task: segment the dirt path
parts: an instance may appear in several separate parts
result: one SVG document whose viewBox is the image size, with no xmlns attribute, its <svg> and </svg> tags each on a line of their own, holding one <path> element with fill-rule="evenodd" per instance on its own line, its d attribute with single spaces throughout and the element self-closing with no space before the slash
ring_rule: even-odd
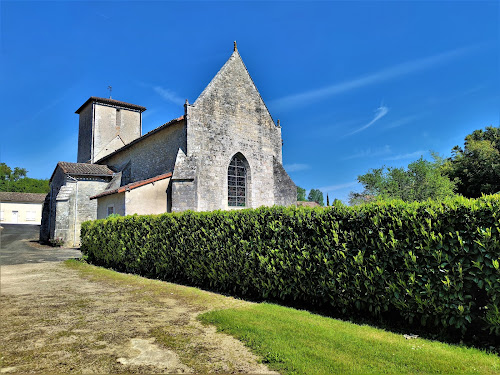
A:
<svg viewBox="0 0 500 375">
<path fill-rule="evenodd" d="M 215 328 L 204 326 L 196 320 L 196 315 L 210 307 L 235 306 L 247 303 L 230 298 L 177 285 L 127 276 L 110 277 L 108 270 L 96 275 L 95 268 L 87 266 L 71 268 L 61 262 L 2 266 L 1 271 L 0 354 L 2 365 L 2 373 L 15 372 L 74 373 L 191 373 L 195 372 L 244 373 L 270 373 L 266 366 L 258 363 L 256 358 L 238 341 L 229 336 L 215 332 Z"/>
</svg>

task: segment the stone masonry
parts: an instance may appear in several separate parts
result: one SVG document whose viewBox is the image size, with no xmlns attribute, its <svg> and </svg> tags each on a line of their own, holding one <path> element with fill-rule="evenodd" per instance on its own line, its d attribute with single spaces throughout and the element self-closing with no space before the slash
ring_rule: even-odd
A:
<svg viewBox="0 0 500 375">
<path fill-rule="evenodd" d="M 235 45 L 232 55 L 193 104 L 185 103 L 183 115 L 141 136 L 143 107 L 111 99 L 91 97 L 76 111 L 80 116 L 78 152 L 78 163 L 59 163 L 51 179 L 51 192 L 46 198 L 40 235 L 42 241 L 62 236 L 69 244 L 78 245 L 80 226 L 83 221 L 105 217 L 111 212 L 122 215 L 173 212 L 188 210 L 203 211 L 235 209 L 264 206 L 296 204 L 296 186 L 283 168 L 281 128 L 276 125 L 246 68 Z M 232 160 L 238 160 L 241 175 L 233 176 L 229 173 Z M 231 189 L 232 194 L 239 194 L 237 198 L 227 192 Z"/>
</svg>

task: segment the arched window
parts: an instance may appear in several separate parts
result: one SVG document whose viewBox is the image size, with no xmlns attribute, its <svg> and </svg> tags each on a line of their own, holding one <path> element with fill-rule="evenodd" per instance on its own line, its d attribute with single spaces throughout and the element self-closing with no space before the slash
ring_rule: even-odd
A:
<svg viewBox="0 0 500 375">
<path fill-rule="evenodd" d="M 236 154 L 232 159 L 229 165 L 228 170 L 228 205 L 235 207 L 246 207 L 246 194 L 247 190 L 246 188 L 247 172 L 243 156 Z"/>
</svg>

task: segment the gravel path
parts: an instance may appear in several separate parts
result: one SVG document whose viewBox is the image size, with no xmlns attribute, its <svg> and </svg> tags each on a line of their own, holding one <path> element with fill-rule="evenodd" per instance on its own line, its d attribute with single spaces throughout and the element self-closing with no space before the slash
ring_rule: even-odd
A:
<svg viewBox="0 0 500 375">
<path fill-rule="evenodd" d="M 195 318 L 199 313 L 218 306 L 241 306 L 247 302 L 174 284 L 131 277 L 96 276 L 94 271 L 86 272 L 59 262 L 44 261 L 9 265 L 2 264 L 0 268 L 0 329 L 2 336 L 0 343 L 0 357 L 1 373 L 17 372 L 44 373 L 208 373 L 271 373 L 244 345 L 230 336 L 216 332 L 214 327 L 201 325 Z M 32 252 L 49 250 L 30 247 Z M 37 259 L 47 259 L 44 254 Z"/>
</svg>

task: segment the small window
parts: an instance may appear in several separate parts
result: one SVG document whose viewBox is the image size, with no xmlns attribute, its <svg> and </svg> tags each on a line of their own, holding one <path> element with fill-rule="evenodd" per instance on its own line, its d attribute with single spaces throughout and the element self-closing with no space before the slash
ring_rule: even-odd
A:
<svg viewBox="0 0 500 375">
<path fill-rule="evenodd" d="M 246 207 L 246 181 L 247 173 L 245 165 L 243 159 L 237 155 L 232 159 L 228 168 L 228 205 L 234 207 Z"/>
<path fill-rule="evenodd" d="M 35 221 L 35 217 L 36 213 L 35 211 L 27 211 L 26 214 L 26 221 Z"/>
<path fill-rule="evenodd" d="M 4 210 L 0 211 L 0 221 L 4 221 L 4 211 L 2 211 Z"/>
<path fill-rule="evenodd" d="M 120 109 L 116 109 L 116 126 L 115 124 L 116 128 L 122 127 L 121 126 L 121 111 Z"/>
<path fill-rule="evenodd" d="M 113 215 L 114 213 L 114 206 L 110 205 L 112 206 L 108 206 L 107 209 L 107 216 Z"/>
</svg>

